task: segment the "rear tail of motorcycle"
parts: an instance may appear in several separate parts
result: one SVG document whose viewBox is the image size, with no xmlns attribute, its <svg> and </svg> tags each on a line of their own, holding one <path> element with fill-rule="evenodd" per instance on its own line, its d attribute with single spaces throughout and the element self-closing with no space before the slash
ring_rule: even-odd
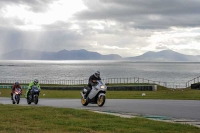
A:
<svg viewBox="0 0 200 133">
<path fill-rule="evenodd" d="M 81 95 L 81 103 L 83 106 L 87 106 L 88 104 L 88 103 L 85 96 L 87 91 L 87 89 L 85 87 L 81 93 L 80 91 Z"/>
</svg>

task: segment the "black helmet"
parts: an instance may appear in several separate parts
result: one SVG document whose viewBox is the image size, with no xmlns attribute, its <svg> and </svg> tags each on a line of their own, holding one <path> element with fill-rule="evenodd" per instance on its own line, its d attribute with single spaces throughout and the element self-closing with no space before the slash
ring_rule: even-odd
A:
<svg viewBox="0 0 200 133">
<path fill-rule="evenodd" d="M 15 85 L 19 85 L 19 82 L 15 82 Z"/>
<path fill-rule="evenodd" d="M 100 77 L 100 72 L 98 71 L 97 70 L 94 74 L 95 77 L 98 78 Z"/>
</svg>

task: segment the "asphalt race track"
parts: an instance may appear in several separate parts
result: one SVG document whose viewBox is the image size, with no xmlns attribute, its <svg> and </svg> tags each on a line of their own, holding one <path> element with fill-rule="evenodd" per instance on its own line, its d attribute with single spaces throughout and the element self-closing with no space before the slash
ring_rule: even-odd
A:
<svg viewBox="0 0 200 133">
<path fill-rule="evenodd" d="M 200 121 L 200 101 L 198 100 L 150 100 L 144 99 L 146 100 L 132 99 L 107 99 L 106 102 L 103 107 L 99 107 L 95 104 L 90 104 L 86 107 L 82 106 L 81 101 L 80 99 L 39 99 L 39 101 L 38 105 L 34 105 L 33 103 L 30 105 L 27 104 L 26 99 L 22 98 L 21 97 L 20 105 L 37 106 L 44 106 L 61 107 L 70 108 L 83 109 L 99 111 L 107 112 L 111 112 L 123 114 L 135 115 L 144 116 L 148 115 L 152 116 L 165 116 L 178 119 L 187 119 L 196 120 Z M 0 103 L 5 104 L 12 104 L 12 101 L 8 98 L 0 97 Z"/>
</svg>

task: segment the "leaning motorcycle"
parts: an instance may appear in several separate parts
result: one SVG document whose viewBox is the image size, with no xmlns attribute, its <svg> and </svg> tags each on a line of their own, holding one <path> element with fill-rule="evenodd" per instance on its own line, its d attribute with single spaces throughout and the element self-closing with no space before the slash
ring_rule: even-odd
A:
<svg viewBox="0 0 200 133">
<path fill-rule="evenodd" d="M 22 93 L 22 90 L 19 88 L 15 88 L 15 89 L 12 96 L 13 96 L 12 101 L 13 104 L 15 104 L 16 102 L 18 105 L 20 101 L 20 97 Z"/>
<path fill-rule="evenodd" d="M 100 80 L 96 80 L 96 83 L 93 87 L 92 85 L 92 89 L 86 98 L 85 96 L 87 92 L 87 89 L 85 88 L 84 87 L 81 93 L 81 102 L 83 106 L 87 106 L 90 102 L 92 104 L 96 104 L 100 107 L 104 105 L 106 98 L 106 94 L 105 96 L 107 88 L 107 87 L 104 82 Z"/>
<path fill-rule="evenodd" d="M 31 89 L 28 94 L 27 99 L 27 103 L 30 104 L 33 102 L 36 104 L 38 103 L 38 99 L 40 91 L 37 86 L 32 86 Z"/>
</svg>

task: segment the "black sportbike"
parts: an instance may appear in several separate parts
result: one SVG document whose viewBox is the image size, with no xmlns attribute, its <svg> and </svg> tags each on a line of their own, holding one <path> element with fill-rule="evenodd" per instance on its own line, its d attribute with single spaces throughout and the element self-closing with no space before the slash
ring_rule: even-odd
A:
<svg viewBox="0 0 200 133">
<path fill-rule="evenodd" d="M 38 103 L 38 99 L 40 91 L 37 86 L 32 86 L 28 94 L 27 99 L 27 103 L 30 104 L 33 102 L 36 104 Z"/>
</svg>

